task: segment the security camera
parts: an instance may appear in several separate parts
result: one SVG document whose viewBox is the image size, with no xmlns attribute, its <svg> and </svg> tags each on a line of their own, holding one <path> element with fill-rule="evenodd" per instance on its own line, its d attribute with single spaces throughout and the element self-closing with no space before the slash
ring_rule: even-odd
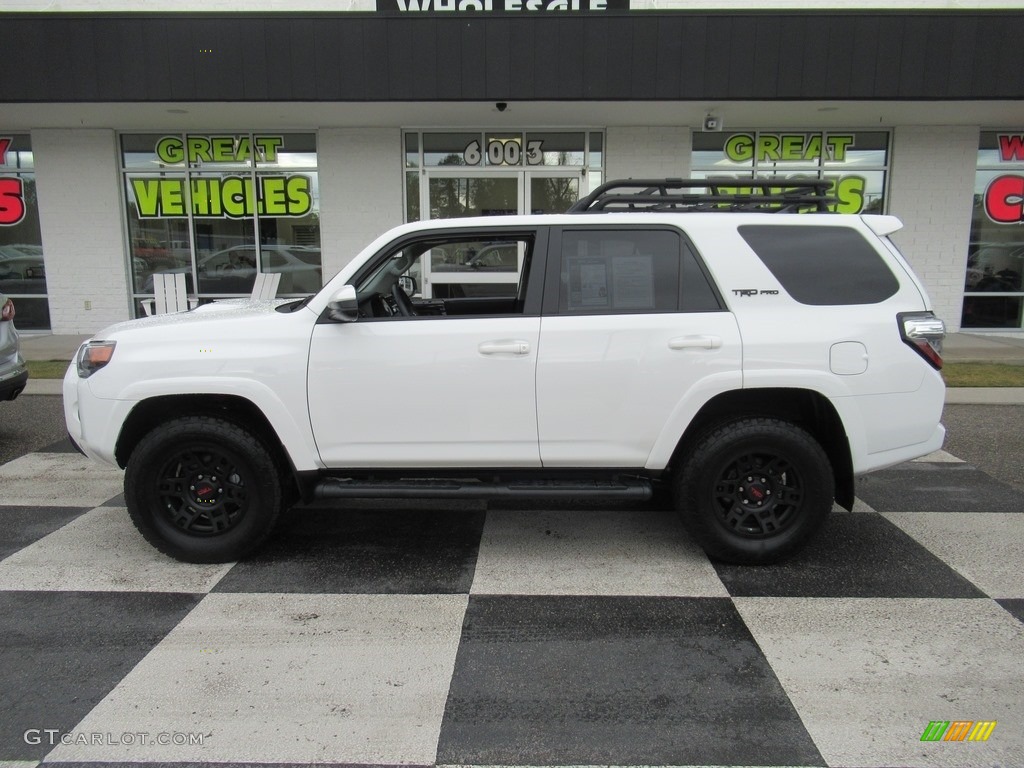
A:
<svg viewBox="0 0 1024 768">
<path fill-rule="evenodd" d="M 720 117 L 709 114 L 704 117 L 703 126 L 705 131 L 718 131 L 722 130 L 722 121 Z"/>
<path fill-rule="evenodd" d="M 495 107 L 499 112 L 503 112 L 507 110 L 508 106 L 507 102 L 496 102 Z"/>
</svg>

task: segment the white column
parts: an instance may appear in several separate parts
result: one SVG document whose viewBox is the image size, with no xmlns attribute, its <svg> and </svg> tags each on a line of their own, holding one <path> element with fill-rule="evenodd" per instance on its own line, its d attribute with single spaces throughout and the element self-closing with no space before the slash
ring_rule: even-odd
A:
<svg viewBox="0 0 1024 768">
<path fill-rule="evenodd" d="M 948 330 L 959 330 L 971 223 L 979 128 L 967 126 L 900 126 L 894 132 L 891 160 L 891 178 L 888 211 L 903 221 L 904 227 L 893 236 L 893 240 L 926 286 L 936 312 L 947 324 Z"/>
<path fill-rule="evenodd" d="M 126 254 L 116 139 L 113 130 L 40 129 L 32 131 L 31 138 L 34 157 L 52 330 L 56 334 L 91 334 L 112 323 L 130 318 Z"/>
<path fill-rule="evenodd" d="M 647 178 L 688 177 L 690 173 L 691 143 L 691 130 L 686 127 L 609 127 L 606 132 L 607 141 L 606 152 L 606 180 L 625 178 Z"/>
<path fill-rule="evenodd" d="M 329 279 L 374 239 L 387 230 L 402 223 L 403 156 L 400 129 L 391 127 L 371 127 L 367 128 L 332 128 L 319 130 L 318 158 L 321 216 L 321 240 L 324 280 Z"/>
</svg>

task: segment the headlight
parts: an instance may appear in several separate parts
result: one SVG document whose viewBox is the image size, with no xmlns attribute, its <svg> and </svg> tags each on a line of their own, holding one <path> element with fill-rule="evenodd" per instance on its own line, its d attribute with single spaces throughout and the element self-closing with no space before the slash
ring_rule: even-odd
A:
<svg viewBox="0 0 1024 768">
<path fill-rule="evenodd" d="M 77 359 L 77 369 L 79 377 L 87 378 L 110 362 L 116 345 L 116 341 L 89 341 L 81 347 Z"/>
</svg>

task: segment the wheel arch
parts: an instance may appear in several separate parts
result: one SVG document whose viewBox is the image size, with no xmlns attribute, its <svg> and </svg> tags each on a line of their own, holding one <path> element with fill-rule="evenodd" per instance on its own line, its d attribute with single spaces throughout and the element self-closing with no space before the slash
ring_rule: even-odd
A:
<svg viewBox="0 0 1024 768">
<path fill-rule="evenodd" d="M 293 493 L 297 487 L 296 482 L 297 474 L 296 469 L 281 439 L 267 417 L 256 404 L 242 396 L 221 394 L 193 394 L 189 395 L 169 395 L 152 397 L 138 403 L 124 421 L 116 443 L 114 456 L 119 467 L 125 468 L 133 452 L 145 435 L 161 424 L 184 416 L 205 416 L 222 419 L 252 433 L 262 441 L 287 476 L 286 492 Z"/>
<path fill-rule="evenodd" d="M 772 417 L 788 421 L 806 430 L 821 446 L 832 464 L 835 483 L 835 499 L 843 508 L 852 509 L 854 501 L 854 478 L 849 440 L 841 418 L 833 404 L 822 394 L 813 390 L 780 388 L 752 388 L 724 392 L 710 399 L 691 420 L 674 451 L 668 467 L 670 471 L 674 470 L 697 442 L 709 431 L 726 422 L 748 417 Z"/>
</svg>

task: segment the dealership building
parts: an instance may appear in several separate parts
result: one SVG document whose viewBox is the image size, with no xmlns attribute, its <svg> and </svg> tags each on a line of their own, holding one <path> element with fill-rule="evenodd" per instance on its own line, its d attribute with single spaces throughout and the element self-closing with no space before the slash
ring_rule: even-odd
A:
<svg viewBox="0 0 1024 768">
<path fill-rule="evenodd" d="M 950 329 L 1020 334 L 1024 321 L 1024 11 L 1017 3 L 919 2 L 902 11 L 889 3 L 705 3 L 682 0 L 349 0 L 267 3 L 162 1 L 146 4 L 115 2 L 8 0 L 0 3 L 0 47 L 8 64 L 0 81 L 0 291 L 14 299 L 20 329 L 83 334 L 150 311 L 156 274 L 184 273 L 194 301 L 248 295 L 259 272 L 280 272 L 278 295 L 301 295 L 315 290 L 383 231 L 402 222 L 460 216 L 562 211 L 603 181 L 628 177 L 824 178 L 830 180 L 839 213 L 893 213 L 905 224 L 892 238 L 918 273 Z M 512 289 L 518 277 L 516 260 L 496 254 L 492 264 L 427 264 L 422 289 L 433 294 L 488 284 L 496 291 Z"/>
</svg>

